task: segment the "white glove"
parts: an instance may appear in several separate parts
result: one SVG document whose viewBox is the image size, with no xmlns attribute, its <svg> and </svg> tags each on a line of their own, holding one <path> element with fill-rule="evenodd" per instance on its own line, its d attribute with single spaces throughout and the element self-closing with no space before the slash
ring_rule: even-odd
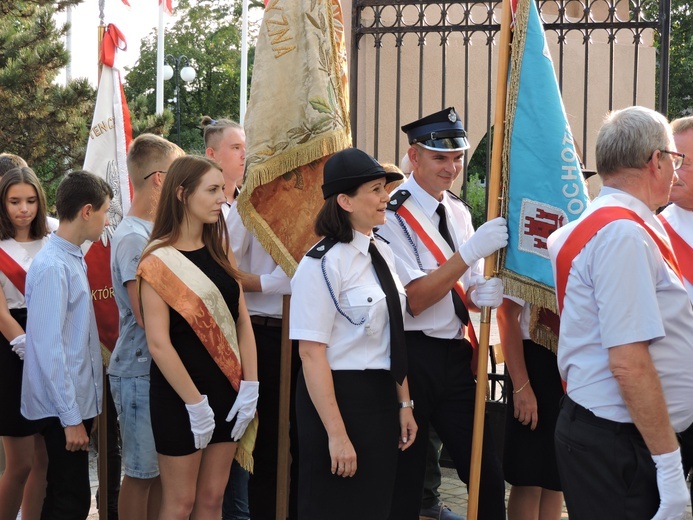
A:
<svg viewBox="0 0 693 520">
<path fill-rule="evenodd" d="M 241 380 L 238 395 L 226 419 L 228 423 L 237 415 L 236 422 L 231 434 L 233 441 L 238 441 L 243 435 L 245 431 L 255 414 L 259 395 L 259 381 L 249 381 Z"/>
<path fill-rule="evenodd" d="M 12 347 L 12 351 L 16 353 L 21 360 L 24 360 L 25 355 L 26 339 L 26 334 L 21 334 L 13 339 L 10 343 Z"/>
<path fill-rule="evenodd" d="M 477 261 L 488 256 L 499 249 L 505 247 L 508 242 L 508 233 L 506 220 L 502 217 L 498 217 L 481 225 L 469 239 L 460 247 L 459 251 L 462 258 L 467 265 L 471 266 Z"/>
<path fill-rule="evenodd" d="M 195 447 L 198 449 L 203 449 L 207 446 L 211 439 L 215 428 L 214 413 L 208 402 L 207 395 L 202 395 L 203 399 L 199 403 L 191 405 L 187 404 L 185 405 L 190 418 L 191 428 L 194 437 Z"/>
<path fill-rule="evenodd" d="M 656 466 L 657 485 L 660 496 L 660 505 L 658 511 L 652 520 L 680 520 L 684 518 L 686 507 L 690 498 L 682 468 L 682 462 L 680 448 L 677 448 L 675 451 L 659 455 L 652 456 Z"/>
<path fill-rule="evenodd" d="M 504 289 L 502 279 L 494 277 L 487 280 L 482 276 L 475 276 L 471 283 L 476 286 L 472 291 L 470 296 L 472 301 L 478 308 L 485 307 L 497 308 L 502 304 Z"/>
</svg>

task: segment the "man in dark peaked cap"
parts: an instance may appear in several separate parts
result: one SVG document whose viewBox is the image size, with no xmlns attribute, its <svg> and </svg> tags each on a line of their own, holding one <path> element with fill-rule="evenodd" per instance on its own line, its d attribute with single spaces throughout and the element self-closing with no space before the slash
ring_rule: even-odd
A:
<svg viewBox="0 0 693 520">
<path fill-rule="evenodd" d="M 472 348 L 465 336 L 470 310 L 477 311 L 483 306 L 496 308 L 502 301 L 502 282 L 498 279 L 484 280 L 482 259 L 507 244 L 507 226 L 504 218 L 493 219 L 474 231 L 469 211 L 463 201 L 448 190 L 462 171 L 464 151 L 470 147 L 457 111 L 450 107 L 402 127 L 411 145 L 407 153 L 414 172 L 391 196 L 387 223 L 378 231 L 388 241 L 398 259 L 397 272 L 407 291 L 408 314 L 404 317 L 409 364 L 408 375 L 419 439 L 427 439 L 429 423 L 434 427 L 454 462 L 460 479 L 469 482 L 475 390 L 475 380 L 471 368 Z M 419 441 L 400 455 L 396 485 L 390 518 L 394 520 L 419 520 L 427 443 Z M 480 489 L 480 518 L 498 520 L 505 519 L 505 491 L 501 465 L 495 452 L 489 429 L 485 428 Z"/>
</svg>

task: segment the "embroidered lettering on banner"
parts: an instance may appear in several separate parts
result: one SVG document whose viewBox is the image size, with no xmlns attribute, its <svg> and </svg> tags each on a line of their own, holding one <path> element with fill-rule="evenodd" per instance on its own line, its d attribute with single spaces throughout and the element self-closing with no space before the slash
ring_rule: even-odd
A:
<svg viewBox="0 0 693 520">
<path fill-rule="evenodd" d="M 283 13 L 283 7 L 279 5 L 283 0 L 270 0 L 265 10 L 265 17 L 269 15 L 273 18 L 268 18 L 266 22 L 268 36 L 273 50 L 275 54 L 276 59 L 296 49 L 296 45 L 278 45 L 295 39 L 291 34 L 288 21 L 286 17 Z M 278 14 L 273 12 L 278 10 Z M 278 18 L 274 18 L 275 14 Z"/>
<path fill-rule="evenodd" d="M 577 216 L 581 214 L 585 208 L 584 202 L 578 197 L 582 189 L 582 178 L 578 173 L 576 164 L 576 154 L 572 137 L 569 125 L 566 125 L 563 142 L 564 147 L 561 153 L 562 162 L 566 163 L 562 166 L 563 173 L 560 178 L 564 181 L 562 189 L 562 195 L 568 199 L 567 209 L 570 214 Z"/>
<path fill-rule="evenodd" d="M 102 121 L 92 127 L 90 133 L 90 139 L 94 139 L 107 132 L 115 128 L 115 122 L 113 117 L 109 117 L 106 121 Z"/>
</svg>

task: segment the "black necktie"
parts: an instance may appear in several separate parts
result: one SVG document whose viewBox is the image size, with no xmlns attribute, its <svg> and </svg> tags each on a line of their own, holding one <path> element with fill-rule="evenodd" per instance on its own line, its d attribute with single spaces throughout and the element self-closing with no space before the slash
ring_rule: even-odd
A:
<svg viewBox="0 0 693 520">
<path fill-rule="evenodd" d="M 439 204 L 436 210 L 436 212 L 440 217 L 438 226 L 439 232 L 444 239 L 449 245 L 453 252 L 456 250 L 448 228 L 445 206 L 443 204 Z M 465 326 L 468 325 L 469 319 L 469 313 L 464 303 L 458 293 L 453 289 L 451 292 L 455 313 L 461 320 Z"/>
<path fill-rule="evenodd" d="M 378 250 L 372 239 L 369 246 L 369 251 L 374 269 L 380 285 L 386 296 L 386 301 L 389 315 L 390 333 L 390 344 L 391 372 L 397 383 L 402 384 L 407 372 L 407 358 L 402 311 L 400 303 L 399 294 L 390 269 Z"/>
</svg>

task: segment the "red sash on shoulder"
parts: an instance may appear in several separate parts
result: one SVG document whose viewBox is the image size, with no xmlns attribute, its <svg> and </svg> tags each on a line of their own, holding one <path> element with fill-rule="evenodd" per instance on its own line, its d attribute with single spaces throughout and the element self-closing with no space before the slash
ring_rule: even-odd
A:
<svg viewBox="0 0 693 520">
<path fill-rule="evenodd" d="M 591 239 L 606 225 L 614 221 L 624 219 L 634 221 L 646 230 L 657 246 L 663 258 L 680 279 L 683 278 L 675 255 L 667 243 L 632 210 L 618 206 L 608 206 L 596 210 L 579 223 L 571 233 L 559 251 L 556 261 L 556 292 L 558 303 L 559 315 L 562 310 L 569 273 L 574 259 Z"/>
<path fill-rule="evenodd" d="M 684 278 L 693 284 L 693 249 L 674 229 L 661 213 L 658 217 L 665 229 L 667 233 L 677 260 Z"/>
<path fill-rule="evenodd" d="M 26 272 L 7 252 L 0 248 L 0 269 L 7 277 L 12 284 L 24 295 L 25 291 Z"/>
<path fill-rule="evenodd" d="M 398 208 L 397 213 L 403 218 L 433 255 L 439 265 L 443 265 L 448 259 L 441 248 L 438 242 L 431 235 L 438 232 L 435 230 L 427 231 L 424 227 L 409 210 L 407 201 Z M 470 343 L 476 349 L 478 346 L 478 341 L 471 320 L 470 320 L 467 327 L 467 331 Z M 458 280 L 452 289 L 461 297 L 462 301 L 466 306 L 466 294 L 461 282 Z M 441 243 L 445 240 L 439 234 Z"/>
</svg>

